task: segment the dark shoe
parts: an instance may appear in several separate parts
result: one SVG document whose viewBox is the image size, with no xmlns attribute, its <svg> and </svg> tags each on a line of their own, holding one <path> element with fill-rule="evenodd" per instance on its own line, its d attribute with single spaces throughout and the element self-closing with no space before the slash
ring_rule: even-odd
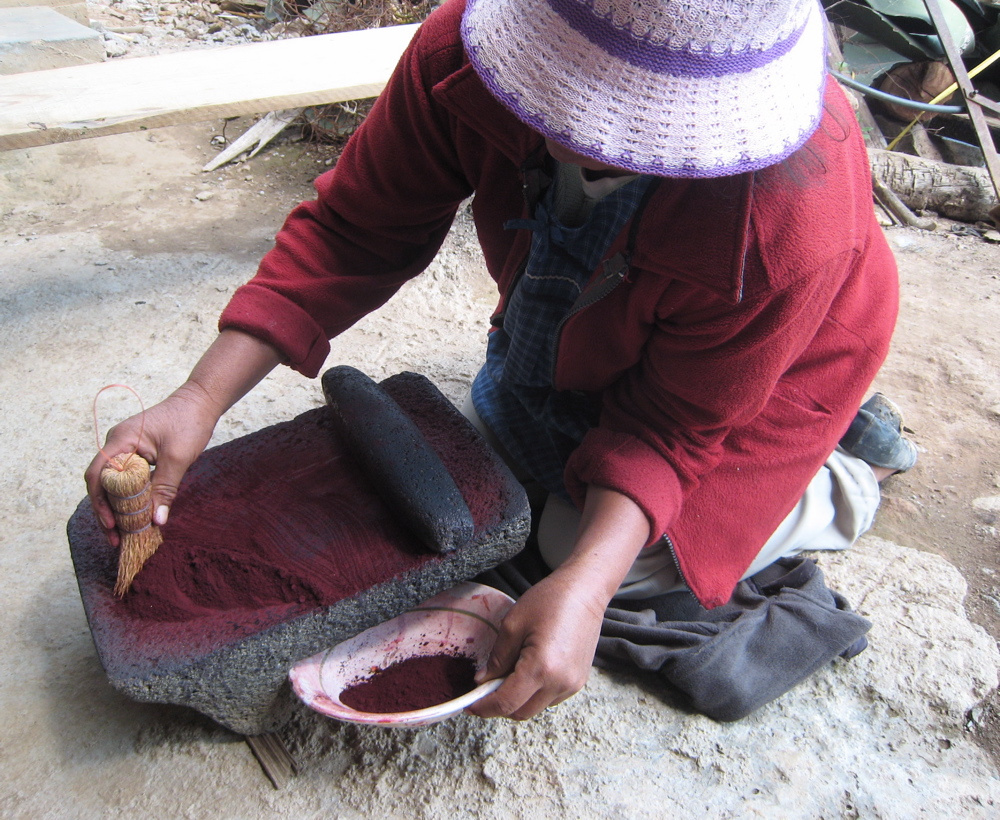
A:
<svg viewBox="0 0 1000 820">
<path fill-rule="evenodd" d="M 902 416 L 895 404 L 881 393 L 876 393 L 863 404 L 840 443 L 845 450 L 871 465 L 903 472 L 911 468 L 917 460 L 916 446 L 902 435 Z"/>
</svg>

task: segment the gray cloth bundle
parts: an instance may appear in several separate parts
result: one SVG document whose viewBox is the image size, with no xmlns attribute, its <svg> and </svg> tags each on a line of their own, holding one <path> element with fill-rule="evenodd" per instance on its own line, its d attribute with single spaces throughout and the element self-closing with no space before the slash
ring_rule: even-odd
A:
<svg viewBox="0 0 1000 820">
<path fill-rule="evenodd" d="M 700 606 L 690 591 L 675 592 L 639 601 L 618 602 L 606 610 L 594 665 L 612 669 L 633 668 L 658 672 L 674 687 L 687 695 L 694 709 L 722 722 L 740 719 L 784 693 L 838 656 L 851 658 L 866 648 L 870 622 L 852 612 L 845 598 L 827 587 L 822 574 L 814 561 L 799 557 L 782 559 L 738 584 L 729 603 L 709 611 Z M 515 558 L 478 579 L 517 597 L 549 571 L 530 547 Z"/>
</svg>

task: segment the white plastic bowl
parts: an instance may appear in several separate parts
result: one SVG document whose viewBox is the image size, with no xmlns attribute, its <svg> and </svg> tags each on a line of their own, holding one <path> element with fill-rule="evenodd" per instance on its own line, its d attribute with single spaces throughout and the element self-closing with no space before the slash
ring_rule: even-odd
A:
<svg viewBox="0 0 1000 820">
<path fill-rule="evenodd" d="M 485 666 L 497 636 L 499 625 L 515 601 L 493 587 L 467 582 L 439 594 L 409 611 L 322 652 L 295 663 L 289 674 L 295 694 L 310 708 L 341 721 L 397 727 L 410 727 L 428 725 L 455 715 L 499 687 L 503 679 L 491 680 L 460 697 L 432 707 L 407 712 L 383 714 L 358 711 L 341 702 L 340 695 L 348 687 L 371 677 L 373 672 L 414 656 L 458 653 L 472 658 L 478 670 Z"/>
</svg>

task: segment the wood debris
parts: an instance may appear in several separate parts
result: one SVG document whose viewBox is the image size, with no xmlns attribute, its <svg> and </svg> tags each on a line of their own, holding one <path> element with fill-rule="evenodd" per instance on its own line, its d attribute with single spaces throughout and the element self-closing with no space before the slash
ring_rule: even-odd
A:
<svg viewBox="0 0 1000 820">
<path fill-rule="evenodd" d="M 259 735 L 246 735 L 245 739 L 251 751 L 275 789 L 282 789 L 293 778 L 298 774 L 298 764 L 288 750 L 281 738 L 277 734 L 270 733 Z"/>
<path fill-rule="evenodd" d="M 299 116 L 301 109 L 286 109 L 268 113 L 242 135 L 223 150 L 212 160 L 203 167 L 204 172 L 213 171 L 246 153 L 248 159 L 254 156 L 279 134 Z"/>
<path fill-rule="evenodd" d="M 230 12 L 245 15 L 263 16 L 268 4 L 265 0 L 222 0 L 218 4 L 221 10 L 225 12 Z"/>
</svg>

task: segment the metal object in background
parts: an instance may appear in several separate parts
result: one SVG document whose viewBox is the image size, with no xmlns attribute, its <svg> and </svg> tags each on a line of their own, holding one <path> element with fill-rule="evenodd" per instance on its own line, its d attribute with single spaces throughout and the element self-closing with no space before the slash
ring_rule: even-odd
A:
<svg viewBox="0 0 1000 820">
<path fill-rule="evenodd" d="M 990 214 L 995 223 L 1000 227 L 1000 156 L 997 151 L 983 112 L 983 107 L 1000 115 L 1000 105 L 986 97 L 974 88 L 947 24 L 938 0 L 923 0 L 926 6 L 945 52 L 947 60 L 956 79 L 985 159 L 987 168 L 999 203 L 991 209 Z"/>
</svg>

